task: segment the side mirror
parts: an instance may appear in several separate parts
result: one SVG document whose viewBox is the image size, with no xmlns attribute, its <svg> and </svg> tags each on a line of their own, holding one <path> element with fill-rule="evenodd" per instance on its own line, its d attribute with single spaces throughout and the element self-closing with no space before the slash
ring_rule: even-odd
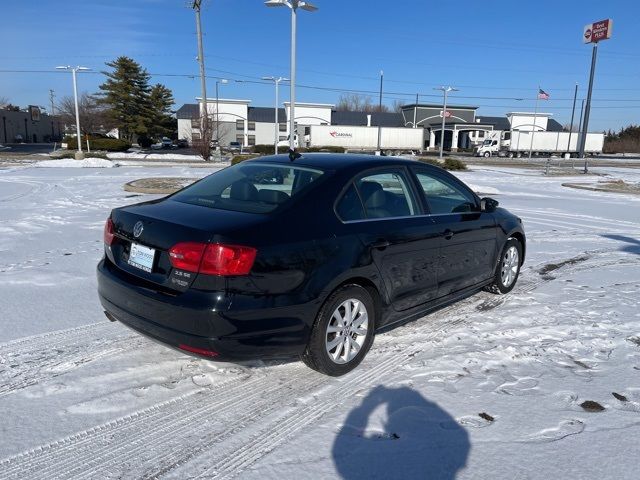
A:
<svg viewBox="0 0 640 480">
<path fill-rule="evenodd" d="M 500 203 L 496 200 L 492 198 L 488 197 L 485 197 L 481 199 L 481 211 L 484 212 L 488 212 L 490 213 L 495 211 L 499 204 Z"/>
</svg>

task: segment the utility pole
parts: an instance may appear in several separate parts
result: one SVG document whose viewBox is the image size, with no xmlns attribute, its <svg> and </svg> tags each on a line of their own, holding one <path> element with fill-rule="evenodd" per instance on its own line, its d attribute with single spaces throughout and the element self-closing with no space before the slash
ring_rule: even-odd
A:
<svg viewBox="0 0 640 480">
<path fill-rule="evenodd" d="M 416 121 L 417 123 L 417 111 L 419 100 L 419 95 L 420 94 L 416 93 L 416 97 L 414 110 L 413 123 L 413 128 L 417 128 Z"/>
<path fill-rule="evenodd" d="M 205 134 L 208 130 L 208 118 L 207 103 L 206 82 L 204 56 L 202 37 L 201 18 L 201 6 L 202 0 L 193 0 L 192 7 L 195 12 L 196 22 L 196 29 L 198 49 L 198 58 L 200 70 L 201 84 L 201 94 L 202 98 L 201 105 L 201 140 L 205 140 L 204 138 Z"/>
<path fill-rule="evenodd" d="M 382 112 L 382 103 L 383 81 L 383 72 L 381 69 L 380 74 L 380 78 L 379 101 L 379 114 L 383 113 Z M 382 155 L 381 146 L 381 127 L 380 123 L 381 114 L 378 121 L 378 132 L 377 151 L 377 155 Z"/>
</svg>

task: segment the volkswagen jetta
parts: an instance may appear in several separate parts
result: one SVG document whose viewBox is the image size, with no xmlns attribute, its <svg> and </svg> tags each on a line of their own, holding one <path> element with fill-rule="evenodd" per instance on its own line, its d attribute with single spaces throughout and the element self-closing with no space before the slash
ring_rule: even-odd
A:
<svg viewBox="0 0 640 480">
<path fill-rule="evenodd" d="M 359 364 L 371 346 L 376 330 L 420 317 L 434 309 L 485 288 L 496 293 L 507 293 L 515 286 L 525 253 L 525 235 L 520 219 L 502 208 L 492 198 L 480 198 L 458 178 L 437 167 L 401 158 L 358 155 L 306 154 L 292 161 L 285 155 L 258 158 L 220 170 L 165 198 L 114 209 L 104 227 L 105 255 L 97 267 L 100 300 L 108 317 L 177 349 L 211 359 L 228 360 L 300 356 L 310 367 L 329 375 L 342 375 Z"/>
</svg>

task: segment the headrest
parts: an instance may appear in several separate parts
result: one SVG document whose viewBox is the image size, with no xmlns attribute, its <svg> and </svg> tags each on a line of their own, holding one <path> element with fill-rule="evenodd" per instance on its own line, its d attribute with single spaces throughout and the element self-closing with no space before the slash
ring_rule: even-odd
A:
<svg viewBox="0 0 640 480">
<path fill-rule="evenodd" d="M 376 191 L 366 200 L 365 205 L 368 209 L 377 209 L 385 207 L 386 203 L 387 197 L 384 191 L 381 189 Z"/>
<path fill-rule="evenodd" d="M 246 180 L 241 180 L 236 182 L 231 185 L 230 194 L 230 199 L 249 201 L 258 201 L 259 199 L 258 189 L 252 184 Z"/>
<path fill-rule="evenodd" d="M 284 202 L 289 199 L 289 195 L 283 191 L 267 189 L 260 189 L 259 192 L 259 200 L 262 202 L 274 204 L 279 204 Z"/>
<path fill-rule="evenodd" d="M 373 181 L 364 181 L 360 183 L 359 188 L 365 203 L 374 193 L 378 191 L 382 191 L 382 185 L 377 182 Z"/>
</svg>

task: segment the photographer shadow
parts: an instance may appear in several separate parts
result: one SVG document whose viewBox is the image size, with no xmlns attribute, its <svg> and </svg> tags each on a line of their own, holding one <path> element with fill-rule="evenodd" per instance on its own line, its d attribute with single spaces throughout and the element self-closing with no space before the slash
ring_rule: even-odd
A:
<svg viewBox="0 0 640 480">
<path fill-rule="evenodd" d="M 351 411 L 337 435 L 332 450 L 332 455 L 338 472 L 343 479 L 426 479 L 454 479 L 458 471 L 465 467 L 470 448 L 469 435 L 450 415 L 435 404 L 428 401 L 416 391 L 408 387 L 390 388 L 379 386 L 370 392 L 360 405 Z"/>
</svg>

